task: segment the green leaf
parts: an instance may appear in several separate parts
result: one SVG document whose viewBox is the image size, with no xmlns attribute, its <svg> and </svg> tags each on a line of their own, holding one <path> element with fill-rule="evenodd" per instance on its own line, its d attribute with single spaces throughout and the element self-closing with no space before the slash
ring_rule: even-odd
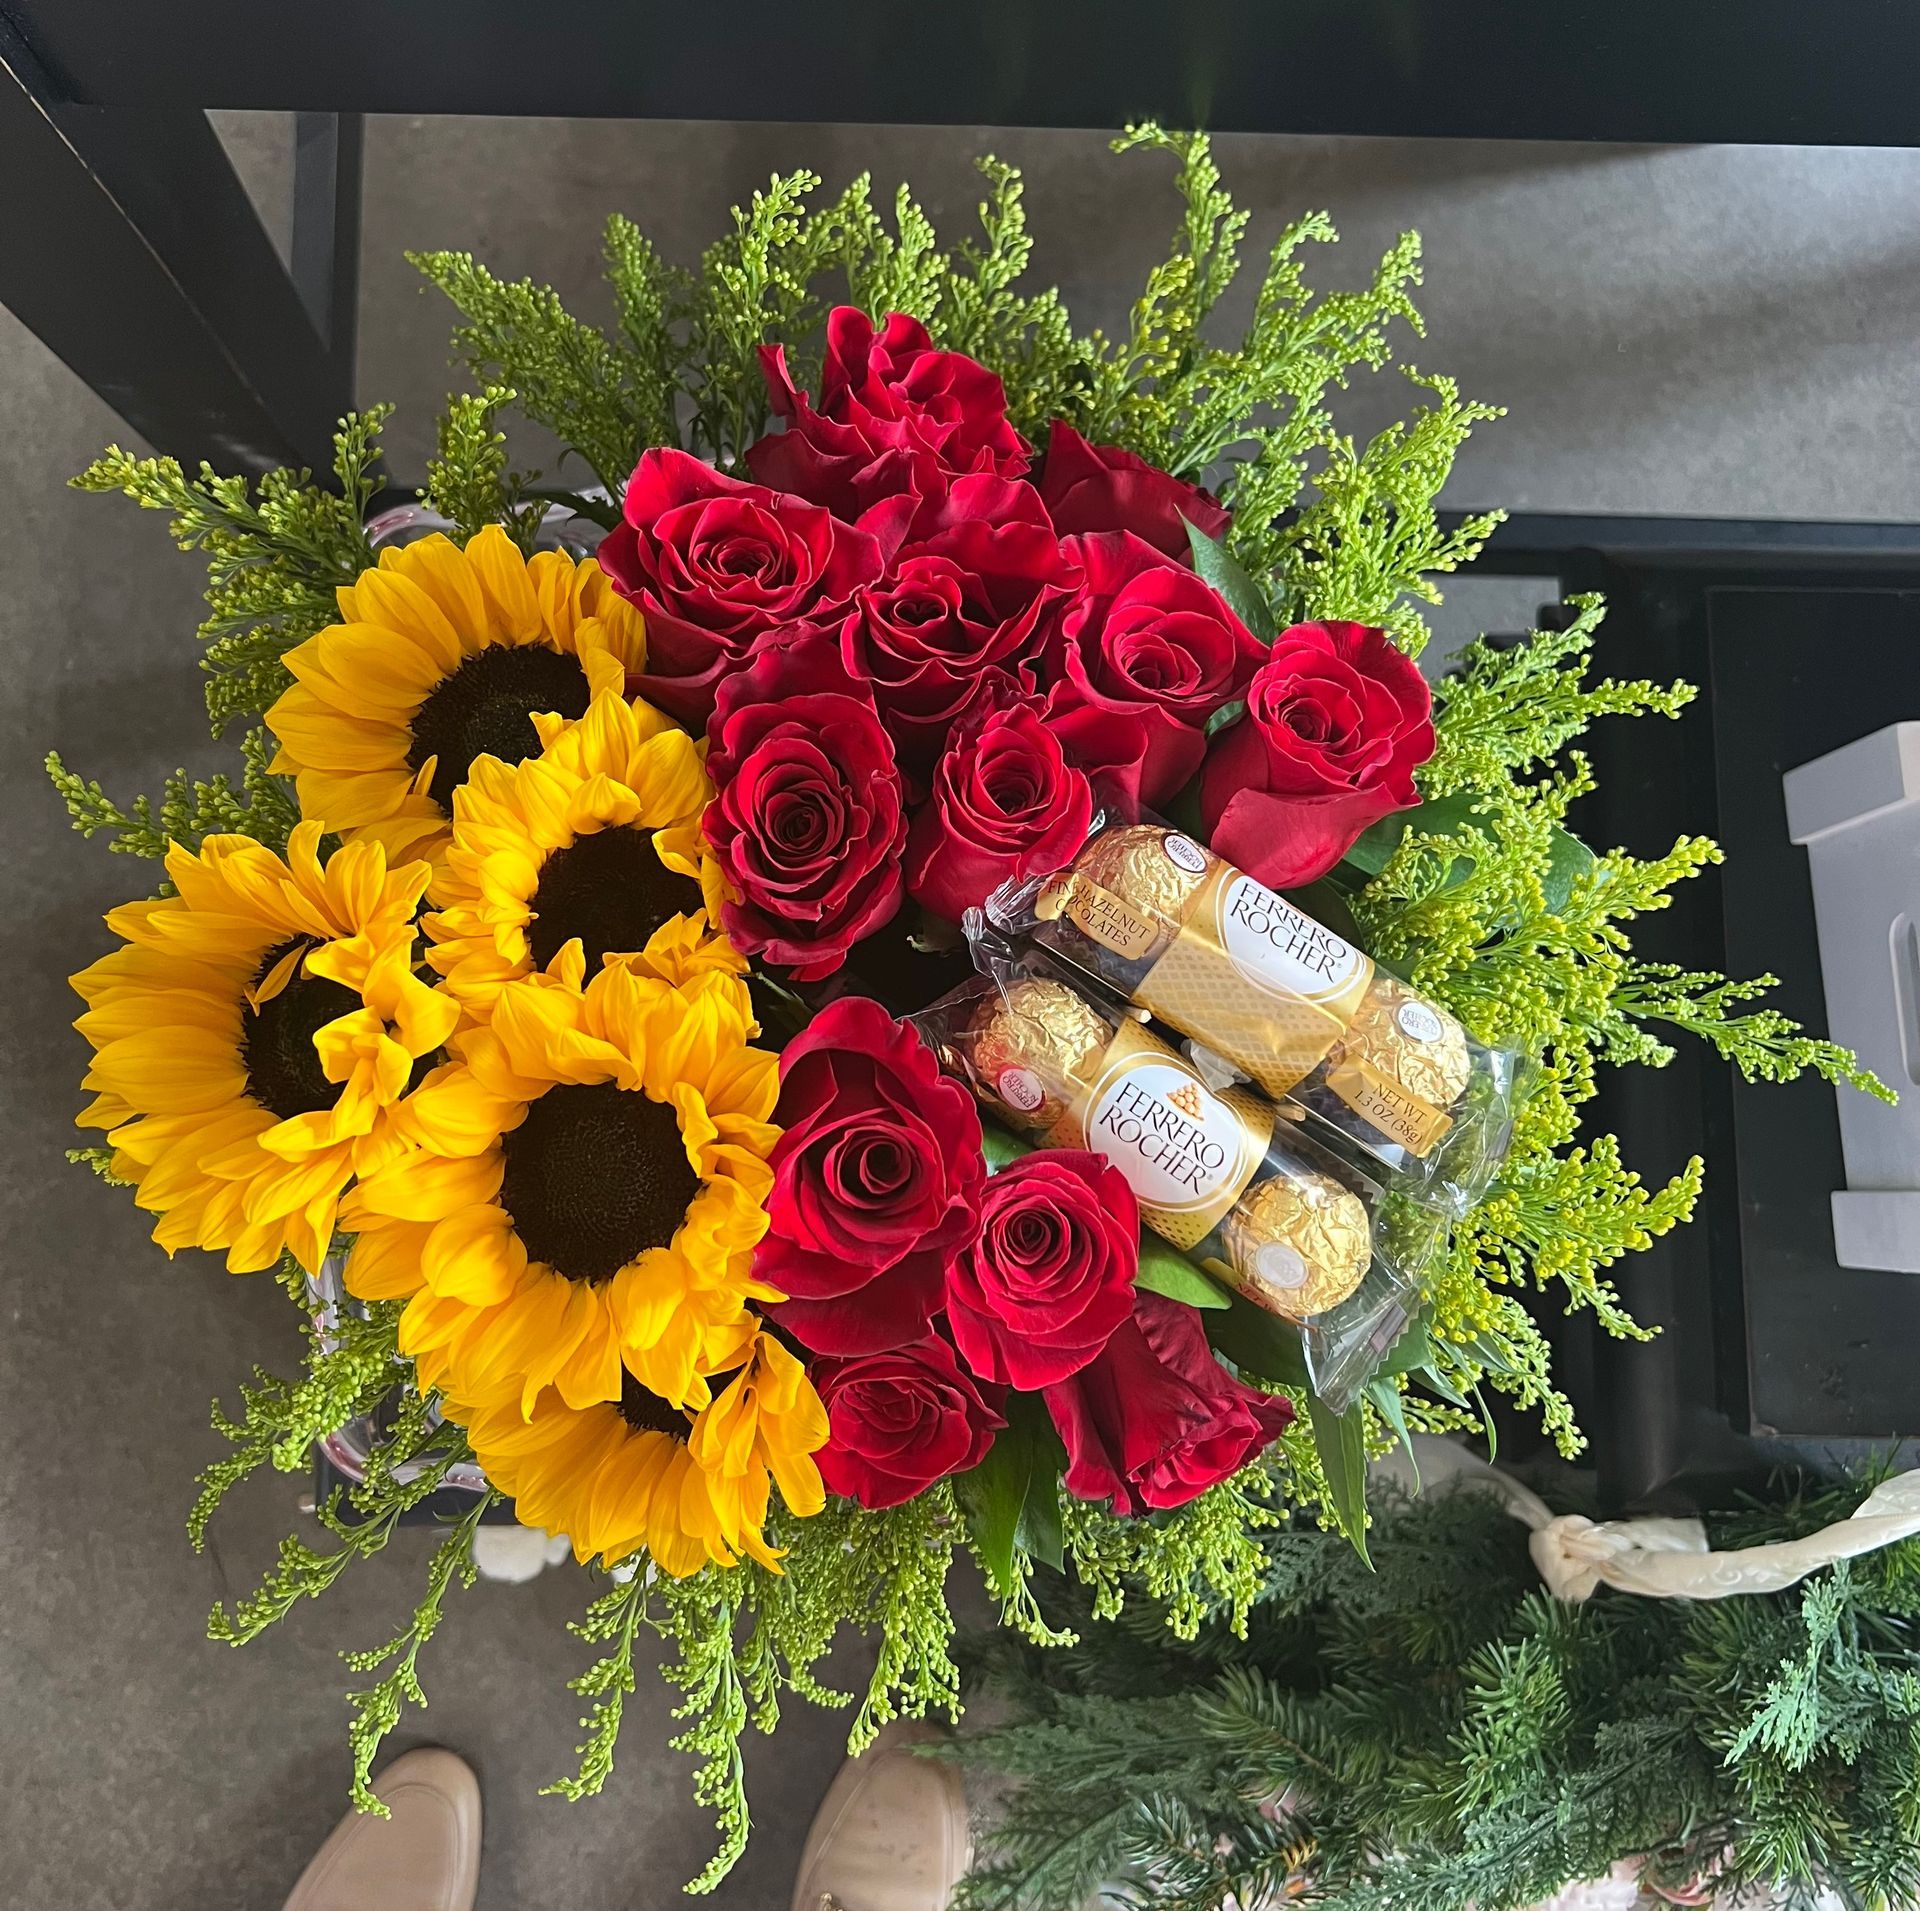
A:
<svg viewBox="0 0 1920 1911">
<path fill-rule="evenodd" d="M 1431 1365 L 1434 1353 L 1424 1320 L 1415 1319 L 1393 1344 L 1376 1372 L 1376 1378 L 1386 1378 L 1423 1369 Z"/>
<path fill-rule="evenodd" d="M 1352 846 L 1343 861 L 1370 876 L 1377 876 L 1410 829 L 1418 829 L 1423 835 L 1444 837 L 1484 821 L 1476 807 L 1487 799 L 1472 791 L 1461 791 L 1392 814 L 1371 827 Z M 1556 825 L 1550 834 L 1548 860 L 1540 877 L 1547 911 L 1558 915 L 1567 909 L 1577 879 L 1590 873 L 1597 862 L 1593 851 L 1568 831 Z M 1464 880 L 1473 868 L 1473 858 L 1462 855 L 1449 873 L 1447 888 Z"/>
<path fill-rule="evenodd" d="M 982 1120 L 982 1151 L 989 1172 L 997 1172 L 1032 1150 L 1032 1143 L 1015 1135 L 992 1120 Z"/>
<path fill-rule="evenodd" d="M 1017 1549 L 1058 1567 L 1064 1554 L 1058 1496 L 1058 1475 L 1064 1453 L 1041 1404 L 1035 1396 L 1016 1395 L 1009 1403 L 1008 1426 L 999 1433 L 980 1464 L 955 1482 L 971 1535 L 992 1589 L 1003 1600 L 1013 1599 L 1021 1582 L 1014 1563 Z"/>
<path fill-rule="evenodd" d="M 1031 1444 L 1012 1423 L 998 1435 L 979 1464 L 955 1482 L 972 1540 L 993 1591 L 1002 1601 L 1011 1597 L 1017 1581 L 1013 1562 L 1020 1517 L 1029 1485 L 1033 1457 Z"/>
<path fill-rule="evenodd" d="M 1239 1296 L 1234 1296 L 1224 1312 L 1209 1312 L 1203 1322 L 1211 1344 L 1244 1371 L 1275 1385 L 1305 1389 L 1309 1382 L 1299 1331 L 1295 1326 L 1261 1310 Z"/>
<path fill-rule="evenodd" d="M 1066 1461 L 1065 1450 L 1043 1406 L 1033 1396 L 1015 1396 L 1012 1418 L 1026 1410 L 1034 1421 L 1031 1432 L 1036 1455 L 1016 1532 L 1016 1543 L 1032 1557 L 1058 1571 L 1064 1568 L 1064 1530 L 1061 1506 L 1060 1476 Z"/>
<path fill-rule="evenodd" d="M 1576 880 L 1593 872 L 1597 859 L 1590 848 L 1566 830 L 1556 827 L 1550 837 L 1548 864 L 1541 879 L 1547 909 L 1555 915 L 1563 914 L 1569 905 Z"/>
<path fill-rule="evenodd" d="M 1420 1487 L 1419 1469 L 1404 1411 L 1404 1404 L 1400 1391 L 1391 1379 L 1377 1376 L 1367 1382 L 1365 1389 L 1366 1396 L 1397 1436 L 1413 1467 L 1416 1493 Z"/>
<path fill-rule="evenodd" d="M 1199 793 L 1201 779 L 1196 775 L 1160 809 L 1164 818 L 1198 842 L 1204 843 L 1207 839 L 1202 817 Z"/>
<path fill-rule="evenodd" d="M 1361 943 L 1362 935 L 1347 898 L 1337 884 L 1325 877 L 1310 884 L 1286 892 L 1287 900 L 1319 924 L 1357 947 Z"/>
<path fill-rule="evenodd" d="M 1366 1460 L 1363 1412 L 1358 1402 L 1337 1416 L 1318 1396 L 1309 1393 L 1307 1401 L 1312 1433 L 1329 1492 L 1328 1509 L 1364 1563 L 1371 1565 L 1366 1542 Z"/>
<path fill-rule="evenodd" d="M 1231 1306 L 1231 1297 L 1220 1285 L 1199 1270 L 1187 1257 L 1155 1235 L 1142 1232 L 1137 1286 L 1203 1310 L 1224 1310 Z"/>
<path fill-rule="evenodd" d="M 1236 699 L 1222 705 L 1208 719 L 1205 726 L 1205 735 L 1210 738 L 1240 719 L 1245 714 L 1246 704 L 1245 699 Z"/>
<path fill-rule="evenodd" d="M 1248 629 L 1263 642 L 1271 643 L 1276 633 L 1276 623 L 1265 594 L 1257 582 L 1227 551 L 1225 546 L 1187 521 L 1187 530 L 1196 574 L 1217 591 Z"/>
<path fill-rule="evenodd" d="M 1464 791 L 1415 805 L 1381 819 L 1358 838 L 1343 859 L 1371 876 L 1379 874 L 1410 828 L 1418 828 L 1423 835 L 1446 837 L 1481 820 L 1478 806 L 1483 806 L 1487 800 L 1475 791 Z"/>
</svg>

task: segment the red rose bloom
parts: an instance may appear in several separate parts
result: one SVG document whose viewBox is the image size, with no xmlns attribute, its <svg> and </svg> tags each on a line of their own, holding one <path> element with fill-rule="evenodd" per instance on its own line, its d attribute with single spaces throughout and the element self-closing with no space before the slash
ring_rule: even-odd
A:
<svg viewBox="0 0 1920 1911">
<path fill-rule="evenodd" d="M 1194 573 L 1127 532 L 1116 532 L 1069 538 L 1062 546 L 1086 573 L 1081 596 L 1060 621 L 1059 680 L 1049 698 L 1049 713 L 1063 715 L 1082 707 L 1145 717 L 1147 744 L 1138 772 L 1140 800 L 1150 806 L 1162 803 L 1192 776 L 1205 756 L 1205 724 L 1214 711 L 1241 694 L 1266 650 L 1214 590 Z"/>
<path fill-rule="evenodd" d="M 918 1034 L 866 998 L 845 997 L 829 1005 L 781 1054 L 781 1091 L 775 1116 L 783 1131 L 769 1159 L 774 1175 L 768 1233 L 757 1250 L 754 1275 L 792 1298 L 769 1311 L 809 1348 L 838 1355 L 881 1351 L 924 1337 L 943 1302 L 946 1265 L 976 1232 L 978 1195 L 985 1174 L 979 1116 L 968 1090 L 944 1074 Z"/>
<path fill-rule="evenodd" d="M 1018 705 L 991 712 L 958 732 L 935 769 L 930 797 L 913 819 L 908 836 L 904 872 L 907 891 L 935 914 L 956 921 L 1003 881 L 1064 866 L 1083 843 L 1091 822 L 1094 801 L 1086 773 L 1068 766 L 1059 741 L 1033 706 Z"/>
<path fill-rule="evenodd" d="M 829 1444 L 815 1456 L 827 1489 L 870 1510 L 902 1504 L 942 1477 L 972 1469 L 984 1456 L 1002 1426 L 1003 1389 L 983 1386 L 961 1368 L 950 1345 L 932 1335 L 893 1351 L 846 1359 L 825 1358 L 812 1361 L 807 1370 L 829 1415 Z"/>
<path fill-rule="evenodd" d="M 680 450 L 652 450 L 643 455 L 624 494 L 624 521 L 602 541 L 597 558 L 617 589 L 646 616 L 647 666 L 642 688 L 648 700 L 682 721 L 699 724 L 711 712 L 718 683 L 747 663 L 769 629 L 832 623 L 859 587 L 881 574 L 884 559 L 879 542 L 814 505 L 727 477 Z"/>
<path fill-rule="evenodd" d="M 1137 1292 L 1132 1319 L 1118 1327 L 1097 1358 L 1068 1379 L 1045 1388 L 1044 1399 L 1069 1456 L 1062 1483 L 1082 1500 L 1110 1500 L 1116 1514 L 1179 1506 L 1237 1470 L 1281 1434 L 1294 1417 L 1287 1400 L 1256 1391 L 1235 1380 L 1214 1357 L 1195 1309 L 1152 1292 Z"/>
<path fill-rule="evenodd" d="M 842 653 L 851 673 L 871 681 L 875 700 L 908 775 L 922 782 L 956 722 L 989 704 L 1032 690 L 1032 665 L 1055 607 L 1065 602 L 1080 576 L 1064 555 L 1034 489 L 988 476 L 958 479 L 921 540 L 903 550 L 889 575 L 863 588 L 841 628 Z"/>
<path fill-rule="evenodd" d="M 1232 515 L 1206 490 L 1183 482 L 1119 446 L 1092 445 L 1068 424 L 1055 420 L 1051 428 L 1038 489 L 1060 536 L 1127 531 L 1180 562 L 1190 562 L 1189 522 L 1211 538 L 1223 538 Z"/>
<path fill-rule="evenodd" d="M 1094 1153 L 1065 1149 L 1030 1152 L 990 1178 L 982 1199 L 979 1237 L 954 1260 L 947 1277 L 948 1319 L 956 1345 L 972 1372 L 1028 1392 L 1056 1384 L 1088 1365 L 1133 1312 L 1140 1228 L 1136 1198 L 1123 1176 Z"/>
<path fill-rule="evenodd" d="M 761 359 L 773 408 L 786 422 L 785 432 L 764 436 L 746 452 L 746 463 L 761 482 L 820 503 L 850 522 L 891 498 L 912 501 L 880 513 L 878 523 L 912 536 L 955 478 L 980 471 L 1017 479 L 1029 468 L 1031 449 L 1007 420 L 1004 390 L 1000 378 L 964 354 L 937 351 L 920 321 L 900 313 L 890 315 L 880 333 L 859 309 L 841 305 L 828 315 L 826 355 L 817 410 L 791 382 L 782 346 L 762 346 Z"/>
<path fill-rule="evenodd" d="M 1246 716 L 1215 737 L 1201 787 L 1203 819 L 1216 852 L 1273 888 L 1308 883 L 1327 873 L 1374 821 L 1420 801 L 1412 773 L 1436 748 L 1429 689 L 1413 661 L 1382 631 L 1346 621 L 1295 625 L 1279 635 L 1248 689 Z"/>
<path fill-rule="evenodd" d="M 738 898 L 723 907 L 723 927 L 742 953 L 791 967 L 797 980 L 817 980 L 839 967 L 852 943 L 882 927 L 898 908 L 902 887 L 900 855 L 906 831 L 903 794 L 893 752 L 866 689 L 849 677 L 831 638 L 807 635 L 764 652 L 753 665 L 723 682 L 708 730 L 708 766 L 716 791 L 702 818 L 707 837 Z"/>
</svg>

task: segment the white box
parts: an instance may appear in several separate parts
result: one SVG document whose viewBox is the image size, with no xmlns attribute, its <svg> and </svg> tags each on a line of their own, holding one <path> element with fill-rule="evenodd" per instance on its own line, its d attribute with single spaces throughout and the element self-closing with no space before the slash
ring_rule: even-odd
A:
<svg viewBox="0 0 1920 1911">
<path fill-rule="evenodd" d="M 1920 722 L 1901 721 L 1785 773 L 1783 780 L 1790 838 L 1808 849 L 1830 1035 L 1903 1095 L 1896 1108 L 1842 1086 L 1836 1093 L 1848 1186 L 1832 1194 L 1836 1259 L 1844 1266 L 1920 1273 L 1920 1095 L 1913 1092 L 1920 1083 Z"/>
</svg>

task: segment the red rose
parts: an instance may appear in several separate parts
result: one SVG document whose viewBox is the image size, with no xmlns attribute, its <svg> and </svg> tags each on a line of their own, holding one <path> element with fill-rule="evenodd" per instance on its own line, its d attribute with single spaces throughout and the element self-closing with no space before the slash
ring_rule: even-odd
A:
<svg viewBox="0 0 1920 1911">
<path fill-rule="evenodd" d="M 718 682 L 747 663 L 769 629 L 831 623 L 858 588 L 880 574 L 884 561 L 879 542 L 814 505 L 730 478 L 677 449 L 645 452 L 624 494 L 624 521 L 603 540 L 597 557 L 620 593 L 640 609 L 646 618 L 647 662 L 643 691 L 648 700 L 683 721 L 698 725 L 711 712 Z"/>
<path fill-rule="evenodd" d="M 1069 1379 L 1046 1388 L 1043 1397 L 1069 1456 L 1063 1481 L 1068 1491 L 1083 1500 L 1110 1500 L 1120 1515 L 1184 1504 L 1215 1482 L 1229 1476 L 1280 1435 L 1293 1418 L 1289 1402 L 1242 1385 L 1220 1365 L 1208 1344 L 1196 1309 L 1151 1292 L 1137 1292 L 1132 1319 L 1119 1327 L 1096 1358 Z"/>
<path fill-rule="evenodd" d="M 1139 1244 L 1138 1202 L 1123 1176 L 1094 1153 L 1061 1149 L 1030 1152 L 991 1178 L 982 1197 L 979 1235 L 954 1261 L 947 1275 L 948 1319 L 956 1345 L 972 1372 L 1028 1392 L 1056 1384 L 1088 1365 L 1133 1313 Z"/>
<path fill-rule="evenodd" d="M 792 1298 L 771 1310 L 778 1322 L 809 1347 L 839 1356 L 883 1350 L 924 1337 L 942 1305 L 947 1264 L 977 1231 L 977 1201 L 984 1174 L 979 1116 L 968 1090 L 945 1075 L 918 1034 L 866 998 L 844 997 L 828 1006 L 781 1054 L 781 1087 L 775 1118 L 784 1130 L 770 1157 L 775 1182 L 768 1203 L 770 1229 L 757 1250 L 754 1275 Z"/>
<path fill-rule="evenodd" d="M 904 549 L 890 574 L 863 588 L 841 628 L 842 653 L 852 674 L 872 682 L 875 701 L 909 775 L 923 780 L 956 722 L 989 703 L 1032 690 L 1032 665 L 1055 607 L 1066 601 L 1080 576 L 1064 555 L 1033 487 L 989 477 L 960 478 L 932 519 L 927 536 Z"/>
<path fill-rule="evenodd" d="M 1145 752 L 1138 771 L 1140 800 L 1150 806 L 1162 803 L 1193 775 L 1205 754 L 1205 723 L 1218 708 L 1240 695 L 1265 654 L 1264 648 L 1214 590 L 1194 573 L 1127 532 L 1113 532 L 1065 539 L 1062 547 L 1086 573 L 1082 594 L 1061 620 L 1057 682 L 1049 699 L 1049 713 L 1062 715 L 1080 708 L 1142 715 L 1147 724 Z"/>
<path fill-rule="evenodd" d="M 702 819 L 707 837 L 739 899 L 723 905 L 723 927 L 741 952 L 792 967 L 797 980 L 817 980 L 839 967 L 852 943 L 882 927 L 897 911 L 902 889 L 900 855 L 906 831 L 903 794 L 892 748 L 865 688 L 849 677 L 831 638 L 808 634 L 764 651 L 751 667 L 724 680 L 708 730 L 708 766 L 716 792 Z"/>
<path fill-rule="evenodd" d="M 877 522 L 917 536 L 917 520 L 936 506 L 955 477 L 981 472 L 1017 479 L 1028 470 L 1032 450 L 1008 422 L 1001 379 L 966 355 L 935 350 L 923 324 L 908 315 L 892 313 L 878 335 L 865 312 L 843 305 L 830 312 L 818 409 L 791 383 L 782 346 L 762 346 L 761 359 L 773 408 L 786 422 L 786 431 L 764 437 L 746 451 L 746 464 L 762 482 L 822 504 L 850 522 L 887 500 L 904 497 L 912 503 L 881 512 Z"/>
<path fill-rule="evenodd" d="M 1412 773 L 1436 748 L 1429 689 L 1413 661 L 1380 630 L 1346 621 L 1296 625 L 1281 633 L 1247 690 L 1247 715 L 1215 738 L 1201 783 L 1202 815 L 1214 850 L 1273 888 L 1308 883 L 1327 873 L 1374 821 L 1420 801 Z"/>
<path fill-rule="evenodd" d="M 1211 538 L 1224 537 L 1232 515 L 1207 491 L 1183 482 L 1121 447 L 1091 444 L 1065 422 L 1053 421 L 1038 488 L 1060 536 L 1127 531 L 1181 562 L 1190 562 L 1189 522 Z"/>
<path fill-rule="evenodd" d="M 1093 798 L 1086 773 L 1068 766 L 1060 743 L 1031 704 L 994 710 L 958 732 L 935 769 L 930 797 L 915 816 L 908 835 L 904 872 L 907 891 L 932 912 L 955 922 L 1004 880 L 1063 867 L 1084 842 L 1092 818 Z"/>
<path fill-rule="evenodd" d="M 1004 1390 L 983 1386 L 961 1369 L 951 1346 L 932 1335 L 893 1351 L 846 1359 L 825 1358 L 812 1361 L 807 1370 L 829 1415 L 829 1444 L 815 1456 L 827 1489 L 870 1510 L 902 1504 L 939 1479 L 977 1466 L 1005 1421 L 1000 1410 Z"/>
</svg>

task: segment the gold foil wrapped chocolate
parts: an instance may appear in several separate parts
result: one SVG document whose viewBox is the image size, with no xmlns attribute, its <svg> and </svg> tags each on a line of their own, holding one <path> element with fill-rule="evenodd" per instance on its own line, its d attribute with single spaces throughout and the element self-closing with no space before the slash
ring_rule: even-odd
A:
<svg viewBox="0 0 1920 1911">
<path fill-rule="evenodd" d="M 1300 1321 L 1322 1314 L 1348 1298 L 1361 1284 L 1373 1256 L 1372 1232 L 1366 1206 L 1361 1198 L 1327 1175 L 1295 1167 L 1260 1180 L 1246 1190 L 1221 1225 L 1221 1239 L 1229 1260 L 1232 1284 L 1250 1300 L 1267 1311 Z"/>
<path fill-rule="evenodd" d="M 1451 1109 L 1468 1086 L 1472 1065 L 1466 1032 L 1457 1019 L 1392 976 L 1378 971 L 1332 1061 L 1358 1056 L 1399 1083 L 1407 1092 L 1440 1111 Z"/>
<path fill-rule="evenodd" d="M 1214 860 L 1185 835 L 1161 825 L 1135 824 L 1105 830 L 1085 846 L 1070 869 L 1050 883 L 1037 902 L 1037 914 L 1046 921 L 1064 917 L 1091 939 L 1098 952 L 1094 962 L 1105 979 L 1127 990 L 1138 977 L 1139 965 L 1150 962 L 1174 939 Z"/>
<path fill-rule="evenodd" d="M 1135 824 L 1108 830 L 1089 843 L 1074 864 L 1074 875 L 1103 888 L 1140 912 L 1153 915 L 1169 926 L 1178 925 L 1209 867 L 1209 858 L 1180 833 L 1157 825 Z"/>
<path fill-rule="evenodd" d="M 969 1061 L 975 1083 L 1004 1105 L 1019 1126 L 1040 1133 L 1067 1117 L 1071 1103 L 1069 1086 L 1087 1080 L 1112 1038 L 1114 1024 L 1068 984 L 1035 975 L 1015 981 L 1004 992 L 987 997 L 975 1015 Z"/>
<path fill-rule="evenodd" d="M 1427 1154 L 1452 1126 L 1450 1113 L 1468 1086 L 1473 1066 L 1466 1030 L 1453 1016 L 1390 975 L 1376 973 L 1348 1028 L 1328 1057 L 1325 1079 L 1329 1089 L 1388 1138 L 1421 1157 Z"/>
</svg>

